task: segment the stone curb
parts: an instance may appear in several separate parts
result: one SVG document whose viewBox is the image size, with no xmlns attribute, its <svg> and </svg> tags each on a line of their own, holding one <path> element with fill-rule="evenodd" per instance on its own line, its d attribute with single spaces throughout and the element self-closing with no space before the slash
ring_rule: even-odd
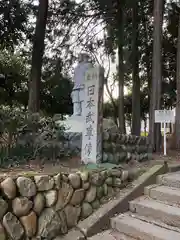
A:
<svg viewBox="0 0 180 240">
<path fill-rule="evenodd" d="M 180 171 L 180 164 L 168 164 L 168 172 L 173 172 Z"/>
<path fill-rule="evenodd" d="M 148 185 L 156 183 L 156 177 L 161 174 L 167 173 L 168 171 L 168 166 L 169 165 L 166 164 L 162 165 L 156 165 L 143 174 L 137 179 L 133 181 L 131 185 L 127 188 L 124 190 L 127 192 L 123 192 L 123 188 L 117 198 L 117 199 L 109 201 L 109 202 L 103 205 L 100 209 L 95 212 L 89 217 L 83 221 L 79 223 L 77 227 L 82 234 L 87 237 L 90 237 L 102 231 L 107 229 L 110 225 L 110 218 L 117 214 L 122 213 L 127 211 L 129 207 L 129 201 L 130 201 L 140 196 L 144 193 L 144 187 Z"/>
<path fill-rule="evenodd" d="M 62 236 L 58 237 L 57 237 L 53 240 L 84 240 L 87 238 L 79 231 L 81 230 L 76 229 L 72 229 L 72 230 L 67 233 L 69 234 L 66 234 L 63 238 Z"/>
</svg>

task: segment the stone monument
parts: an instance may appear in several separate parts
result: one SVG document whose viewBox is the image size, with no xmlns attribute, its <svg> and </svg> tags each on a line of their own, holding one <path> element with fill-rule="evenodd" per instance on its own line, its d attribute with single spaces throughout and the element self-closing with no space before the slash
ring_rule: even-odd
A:
<svg viewBox="0 0 180 240">
<path fill-rule="evenodd" d="M 85 164 L 89 163 L 100 163 L 102 159 L 102 145 L 103 123 L 103 93 L 104 73 L 103 68 L 99 66 L 91 68 L 87 70 L 85 75 L 84 90 L 84 104 L 83 123 L 82 142 L 81 155 L 81 159 Z"/>
<path fill-rule="evenodd" d="M 65 125 L 66 131 L 66 137 L 67 135 L 69 140 L 71 148 L 77 148 L 81 149 L 81 159 L 85 164 L 89 163 L 97 163 L 101 162 L 102 158 L 102 143 L 103 121 L 103 94 L 104 72 L 103 68 L 100 66 L 93 66 L 89 60 L 89 56 L 86 54 L 80 54 L 79 57 L 79 63 L 75 69 L 74 76 L 74 87 L 71 95 L 73 104 L 73 115 L 65 121 L 60 121 L 60 123 Z"/>
</svg>

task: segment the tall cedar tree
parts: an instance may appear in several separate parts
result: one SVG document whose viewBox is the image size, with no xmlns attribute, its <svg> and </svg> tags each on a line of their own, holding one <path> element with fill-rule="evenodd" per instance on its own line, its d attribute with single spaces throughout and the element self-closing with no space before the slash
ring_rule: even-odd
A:
<svg viewBox="0 0 180 240">
<path fill-rule="evenodd" d="M 158 151 L 160 150 L 160 142 L 161 138 L 160 131 L 160 124 L 158 123 L 155 124 L 155 110 L 159 110 L 161 107 L 161 99 L 162 77 L 162 57 L 161 59 L 162 53 L 162 34 L 163 12 L 163 7 L 164 1 L 162 0 L 154 0 L 154 26 L 153 47 L 153 52 L 152 73 L 152 84 L 150 110 L 150 129 L 149 133 L 150 138 L 150 142 L 152 146 L 153 150 Z"/>
<path fill-rule="evenodd" d="M 44 50 L 44 43 L 46 27 L 47 22 L 48 6 L 48 0 L 39 0 L 39 5 L 37 18 L 36 25 L 32 55 L 32 61 L 30 77 L 29 88 L 29 95 L 28 108 L 29 112 L 36 113 L 34 112 L 39 112 L 40 108 L 40 91 L 41 77 L 42 65 Z"/>
<path fill-rule="evenodd" d="M 176 79 L 177 93 L 177 97 L 176 110 L 175 129 L 176 143 L 176 147 L 179 151 L 180 149 L 180 11 L 179 14 L 179 18 L 178 29 L 178 33 L 177 50 L 177 61 L 176 65 L 177 63 L 176 70 Z"/>
<path fill-rule="evenodd" d="M 133 20 L 132 26 L 133 24 L 132 35 L 132 78 L 133 82 L 132 99 L 132 134 L 135 135 L 139 136 L 140 135 L 141 125 L 140 106 L 140 87 L 139 68 L 139 63 L 138 40 L 138 0 L 134 0 L 133 2 L 132 17 L 133 15 L 132 22 Z"/>
<path fill-rule="evenodd" d="M 124 43 L 124 22 L 125 18 L 124 13 L 124 2 L 122 1 L 120 2 L 118 2 L 118 11 L 117 20 L 119 25 L 118 32 L 118 73 L 118 82 L 119 80 L 118 86 L 119 90 L 118 103 L 118 113 L 119 125 L 119 129 L 120 133 L 124 133 L 126 132 L 125 127 L 124 105 L 124 65 L 123 61 L 124 57 L 124 53 L 123 49 Z"/>
</svg>

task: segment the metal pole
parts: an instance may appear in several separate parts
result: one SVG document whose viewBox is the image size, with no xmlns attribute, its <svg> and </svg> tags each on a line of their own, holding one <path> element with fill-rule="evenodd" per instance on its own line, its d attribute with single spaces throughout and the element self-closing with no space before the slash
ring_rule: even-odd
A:
<svg viewBox="0 0 180 240">
<path fill-rule="evenodd" d="M 164 156 L 168 155 L 167 154 L 167 150 L 166 141 L 166 122 L 164 122 Z"/>
</svg>

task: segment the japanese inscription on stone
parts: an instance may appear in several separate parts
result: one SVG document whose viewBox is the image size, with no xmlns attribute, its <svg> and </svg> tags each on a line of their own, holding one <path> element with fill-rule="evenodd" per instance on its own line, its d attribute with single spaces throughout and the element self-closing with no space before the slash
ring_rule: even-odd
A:
<svg viewBox="0 0 180 240">
<path fill-rule="evenodd" d="M 98 125 L 98 110 L 99 84 L 100 68 L 98 67 L 97 67 L 89 69 L 86 73 L 85 78 L 85 99 L 84 120 L 84 129 L 82 135 L 82 148 L 81 157 L 83 162 L 86 163 L 91 162 L 95 162 L 96 164 L 97 150 L 97 139 L 98 129 L 97 131 Z"/>
</svg>

